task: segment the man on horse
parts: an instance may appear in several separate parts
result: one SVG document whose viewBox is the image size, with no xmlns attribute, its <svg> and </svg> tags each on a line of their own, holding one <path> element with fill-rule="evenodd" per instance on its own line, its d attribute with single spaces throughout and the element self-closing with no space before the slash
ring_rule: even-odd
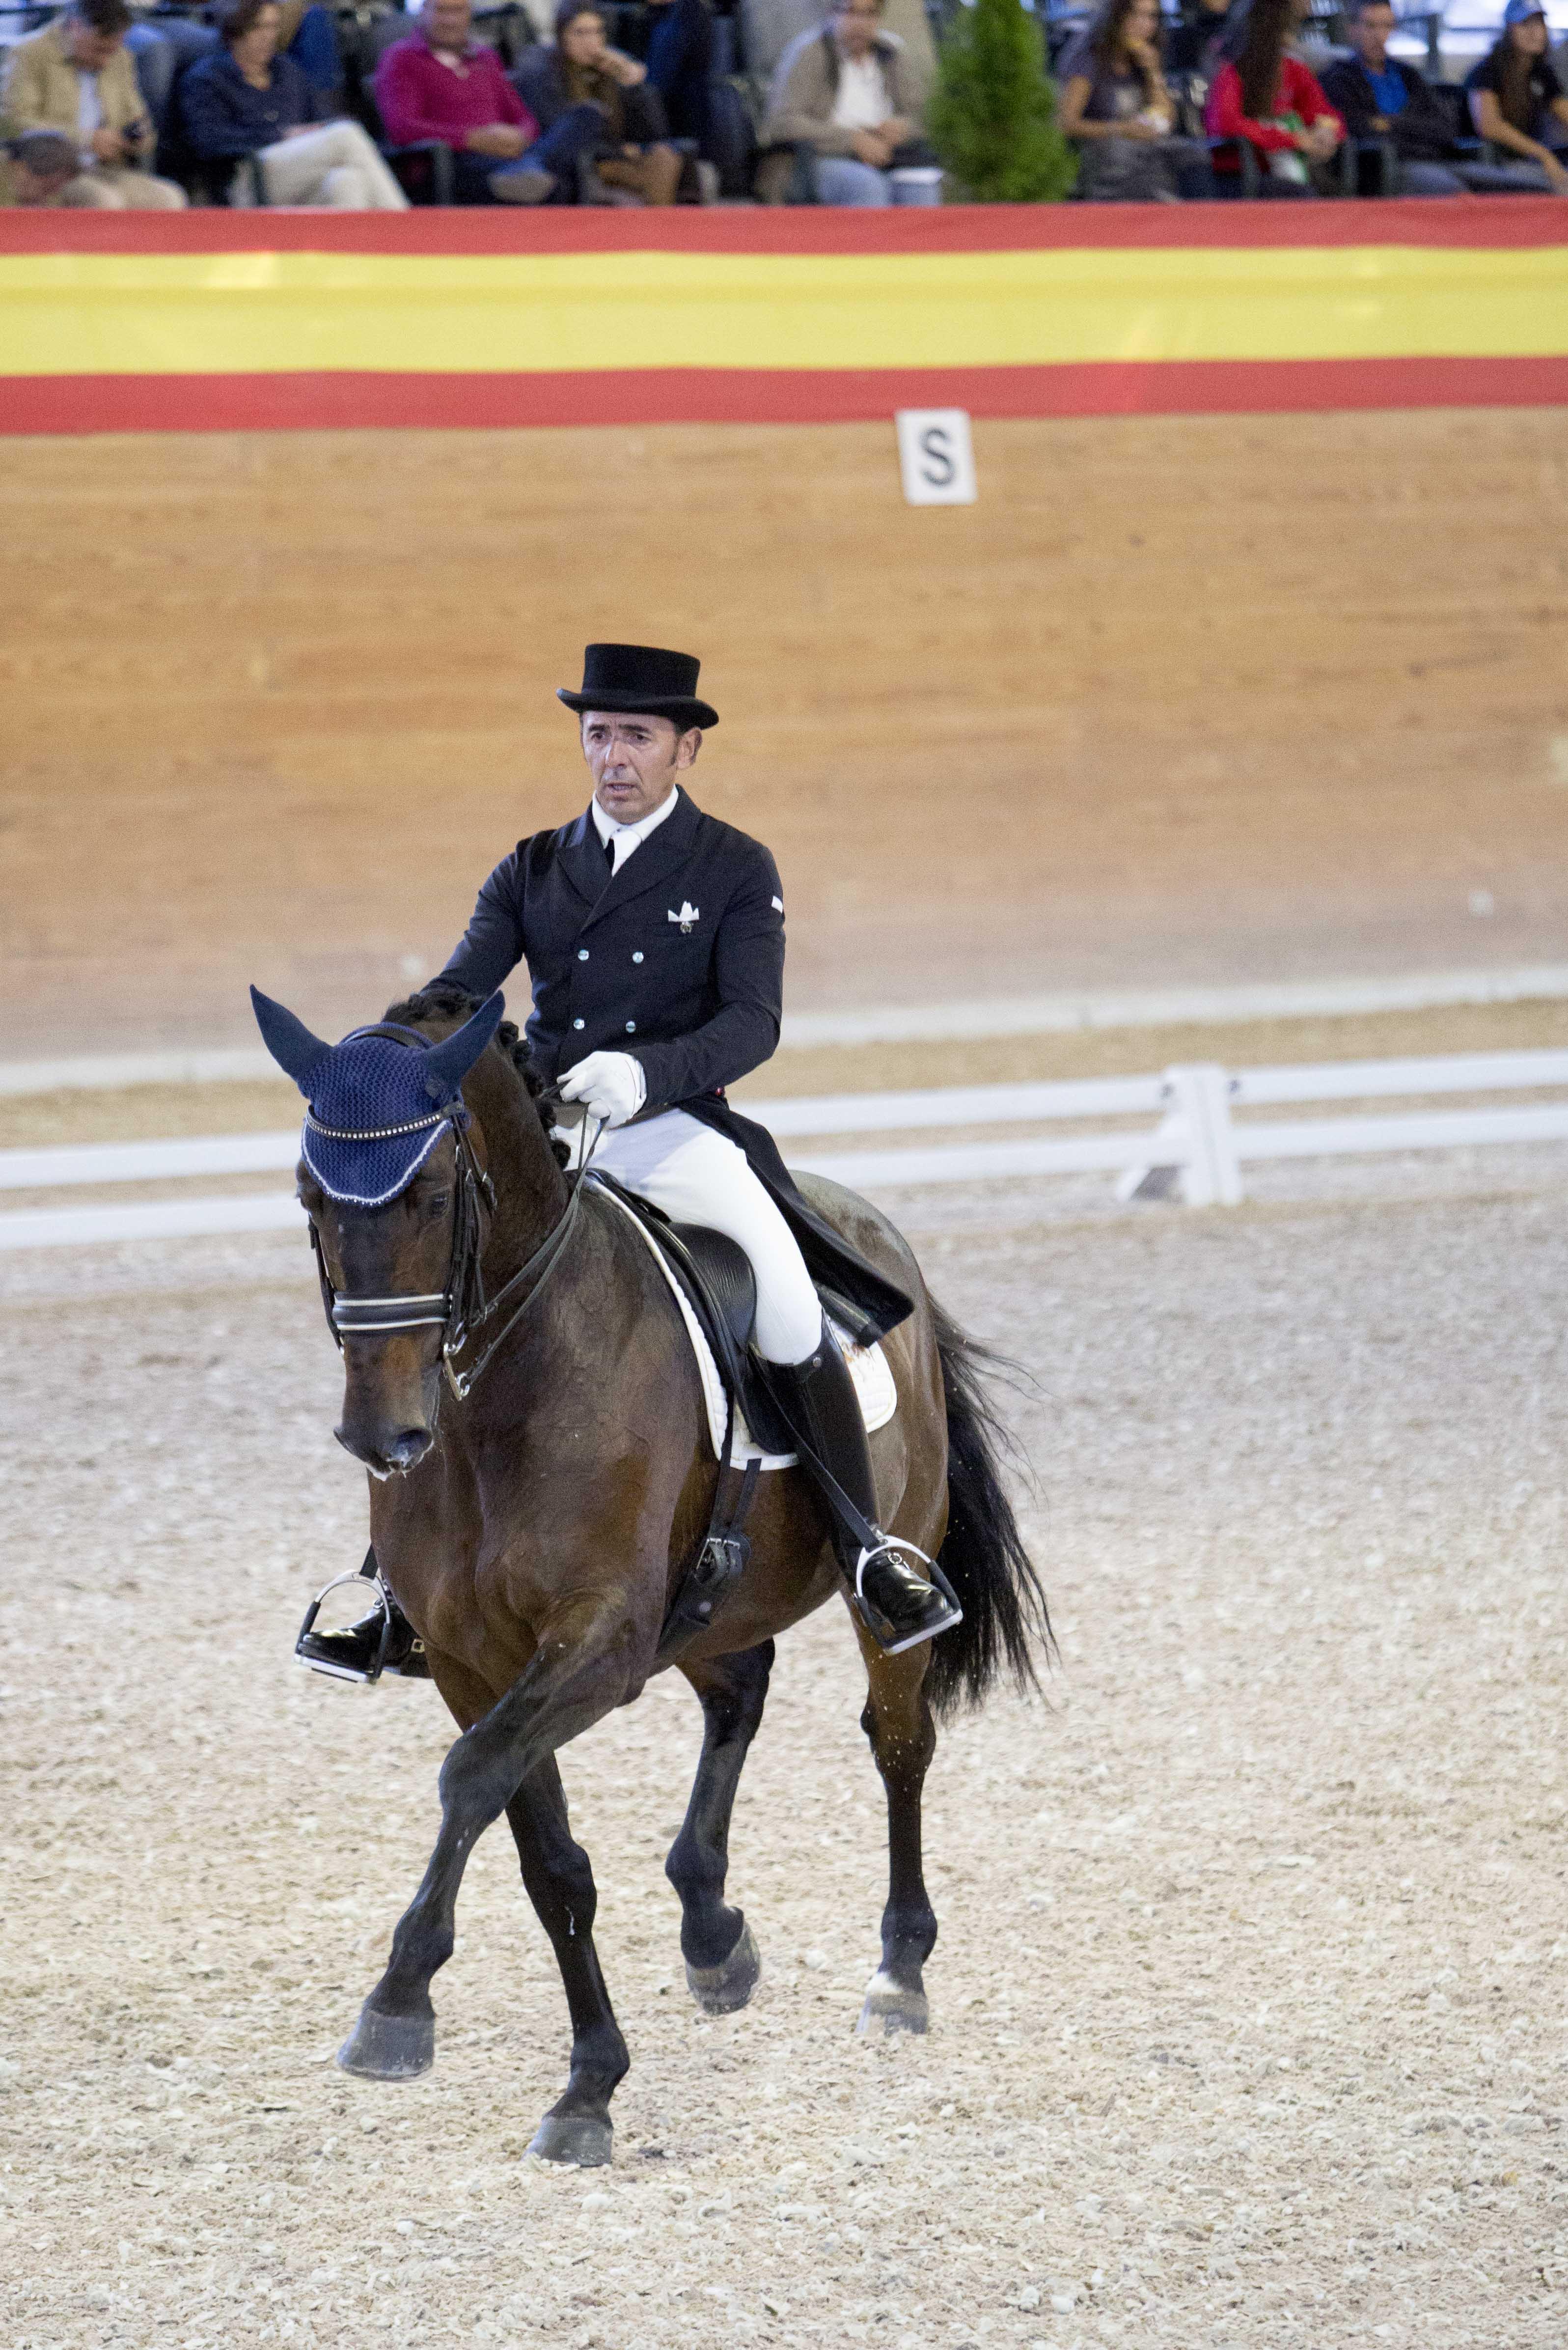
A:
<svg viewBox="0 0 1568 2350">
<path fill-rule="evenodd" d="M 602 1126 L 593 1165 L 677 1221 L 722 1232 L 742 1249 L 756 1276 L 755 1344 L 826 1514 L 852 1601 L 874 1638 L 891 1653 L 929 1639 L 960 1620 L 958 1608 L 931 1580 L 925 1554 L 881 1533 L 865 1423 L 850 1373 L 822 1308 L 818 1284 L 833 1297 L 836 1314 L 865 1341 L 886 1334 L 910 1312 L 910 1299 L 857 1253 L 797 1191 L 767 1132 L 729 1106 L 724 1088 L 756 1069 L 776 1048 L 781 1023 L 785 911 L 775 863 L 764 846 L 697 809 L 683 784 L 718 713 L 696 694 L 700 665 L 695 658 L 647 647 L 588 645 L 581 690 L 557 695 L 577 715 L 582 750 L 595 784 L 589 809 L 565 826 L 524 838 L 483 885 L 470 926 L 441 975 L 483 998 L 525 961 L 533 989 L 528 1046 L 541 1074 Z M 389 1634 L 380 1610 L 338 1631 L 306 1631 L 299 1649 L 305 1662 L 358 1678 L 380 1656 L 389 1667 L 409 1658 L 415 1636 L 389 1592 Z"/>
</svg>

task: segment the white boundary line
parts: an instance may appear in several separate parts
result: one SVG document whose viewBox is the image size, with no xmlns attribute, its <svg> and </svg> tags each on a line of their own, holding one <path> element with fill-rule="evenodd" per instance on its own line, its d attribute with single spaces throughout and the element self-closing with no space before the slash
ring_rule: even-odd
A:
<svg viewBox="0 0 1568 2350">
<path fill-rule="evenodd" d="M 1568 999 L 1568 964 L 1411 974 L 1397 978 L 1324 980 L 965 1000 L 940 1005 L 891 1006 L 841 1013 L 785 1014 L 781 1042 L 784 1047 L 905 1042 L 964 1041 L 1087 1030 L 1238 1023 L 1261 1019 L 1329 1016 L 1494 1003 Z M 0 1065 L 0 1097 L 48 1091 L 253 1080 L 274 1077 L 278 1072 L 264 1048 L 171 1049 Z"/>
<path fill-rule="evenodd" d="M 778 1132 L 836 1135 L 970 1127 L 971 1134 L 936 1146 L 791 1155 L 796 1165 L 856 1189 L 981 1181 L 1090 1170 L 1118 1174 L 1119 1198 L 1175 1193 L 1191 1206 L 1237 1205 L 1246 1197 L 1242 1168 L 1248 1161 L 1568 1139 L 1568 1102 L 1236 1124 L 1231 1112 L 1265 1105 L 1568 1088 L 1568 1050 L 1520 1051 L 1231 1071 L 1215 1063 L 1172 1065 L 1162 1075 L 800 1099 L 789 1104 L 757 1105 Z M 0 1251 L 58 1244 L 283 1229 L 300 1222 L 296 1201 L 283 1192 L 0 1211 Z M 50 1186 L 289 1169 L 297 1148 L 292 1130 L 271 1134 L 0 1152 L 0 1189 L 36 1190 Z M 1158 1128 L 998 1140 L 975 1139 L 975 1127 L 1090 1117 L 1159 1116 Z"/>
</svg>

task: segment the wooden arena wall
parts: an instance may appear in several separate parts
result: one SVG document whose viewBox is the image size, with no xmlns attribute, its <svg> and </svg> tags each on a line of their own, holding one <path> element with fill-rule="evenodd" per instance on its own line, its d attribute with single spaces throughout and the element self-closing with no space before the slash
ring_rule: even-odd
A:
<svg viewBox="0 0 1568 2350">
<path fill-rule="evenodd" d="M 1055 413 L 1026 382 L 992 400 L 971 380 L 981 499 L 973 508 L 911 509 L 902 503 L 890 417 L 909 386 L 882 384 L 875 421 L 858 421 L 862 369 L 844 369 L 850 414 L 816 421 L 752 421 L 308 427 L 309 371 L 286 373 L 281 431 L 157 431 L 157 369 L 137 379 L 135 430 L 83 432 L 90 404 L 127 394 L 112 368 L 51 432 L 1 330 L 0 527 L 7 552 L 0 725 L 5 740 L 0 972 L 15 1056 L 156 1043 L 247 1041 L 243 983 L 254 977 L 324 1027 L 366 1015 L 447 951 L 483 871 L 520 832 L 568 813 L 584 796 L 570 721 L 553 700 L 590 636 L 645 638 L 699 650 L 722 718 L 693 781 L 701 803 L 771 839 L 785 873 L 795 1007 L 1563 958 L 1568 912 L 1568 395 L 1560 355 L 1493 351 L 1469 405 L 1334 406 L 1291 412 L 1288 386 L 1250 412 Z M 1219 407 L 1192 378 L 1127 390 L 1130 361 L 1099 361 L 1123 410 Z M 1473 257 L 1476 217 L 1541 210 L 1523 203 L 1404 208 L 1457 218 Z M 162 344 L 173 420 L 191 421 L 178 338 Z M 1341 300 L 1369 281 L 1366 244 L 1342 241 Z M 100 357 L 123 356 L 124 291 L 100 323 Z M 649 356 L 637 318 L 620 330 L 624 360 Z M 348 392 L 388 399 L 374 369 Z"/>
</svg>

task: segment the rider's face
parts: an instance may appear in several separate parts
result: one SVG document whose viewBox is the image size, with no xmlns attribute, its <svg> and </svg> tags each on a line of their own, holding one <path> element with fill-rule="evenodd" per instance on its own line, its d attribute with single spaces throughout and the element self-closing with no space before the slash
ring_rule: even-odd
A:
<svg viewBox="0 0 1568 2350">
<path fill-rule="evenodd" d="M 594 777 L 596 800 L 607 815 L 624 824 L 635 823 L 661 806 L 675 787 L 679 775 L 693 764 L 701 740 L 699 729 L 679 733 L 672 721 L 659 716 L 589 712 L 582 716 L 581 735 L 585 758 Z"/>
</svg>

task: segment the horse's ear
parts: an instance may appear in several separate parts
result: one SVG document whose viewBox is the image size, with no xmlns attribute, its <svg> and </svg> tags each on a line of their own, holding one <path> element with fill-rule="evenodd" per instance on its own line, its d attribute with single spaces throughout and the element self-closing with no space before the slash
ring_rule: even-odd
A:
<svg viewBox="0 0 1568 2350">
<path fill-rule="evenodd" d="M 426 1093 L 433 1101 L 443 1102 L 455 1097 L 464 1077 L 492 1039 L 504 1011 L 504 998 L 499 990 L 453 1035 L 426 1049 L 424 1080 Z"/>
<path fill-rule="evenodd" d="M 334 1048 L 313 1035 L 295 1014 L 252 985 L 250 994 L 255 1017 L 267 1050 L 308 1099 L 313 1076 Z"/>
</svg>

